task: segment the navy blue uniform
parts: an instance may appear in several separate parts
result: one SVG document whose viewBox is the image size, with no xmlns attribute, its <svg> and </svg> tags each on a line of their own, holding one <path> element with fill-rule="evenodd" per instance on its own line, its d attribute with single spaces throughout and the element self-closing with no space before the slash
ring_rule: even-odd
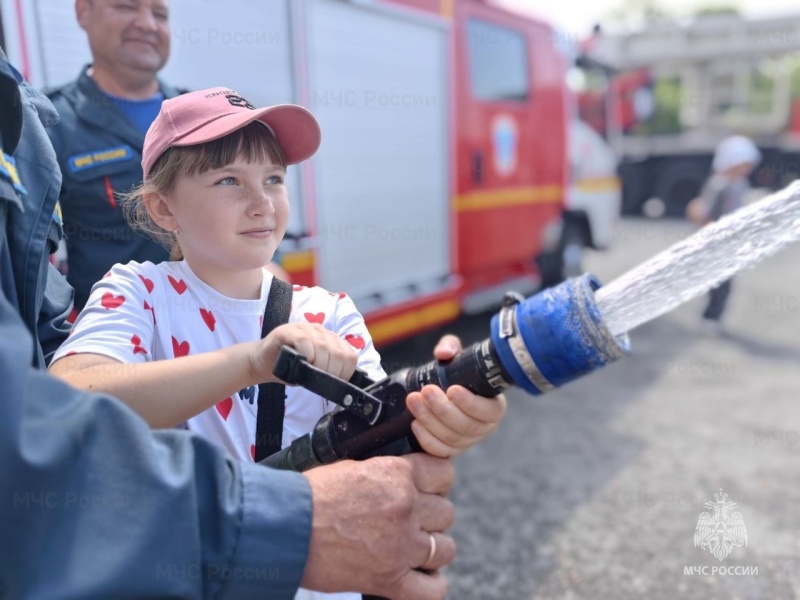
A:
<svg viewBox="0 0 800 600">
<path fill-rule="evenodd" d="M 67 279 L 75 290 L 75 304 L 79 309 L 85 305 L 92 286 L 116 263 L 151 261 L 157 263 L 167 259 L 170 254 L 163 246 L 132 230 L 126 222 L 115 192 L 127 192 L 142 182 L 141 153 L 145 134 L 108 95 L 101 91 L 87 73 L 88 65 L 75 81 L 48 94 L 60 115 L 60 123 L 48 129 L 63 176 L 61 203 L 64 219 L 69 268 Z M 158 82 L 165 99 L 178 95 L 179 90 Z"/>
<path fill-rule="evenodd" d="M 0 114 L 4 147 L 0 169 L 0 191 L 4 204 L 16 208 L 6 213 L 7 258 L 0 267 L 4 290 L 34 337 L 33 355 L 26 358 L 35 366 L 43 368 L 69 333 L 69 324 L 65 322 L 72 307 L 73 291 L 64 279 L 49 262 L 49 256 L 56 248 L 61 235 L 61 217 L 57 205 L 61 176 L 55 165 L 55 155 L 42 126 L 55 123 L 58 117 L 50 102 L 39 92 L 26 84 L 19 86 L 3 55 L 5 99 L 12 93 L 17 99 L 13 110 L 9 110 L 7 100 Z M 21 131 L 22 110 L 38 117 L 34 124 L 26 120 Z M 33 200 L 34 204 L 23 211 L 24 200 Z M 16 145 L 21 132 L 22 142 Z"/>
</svg>

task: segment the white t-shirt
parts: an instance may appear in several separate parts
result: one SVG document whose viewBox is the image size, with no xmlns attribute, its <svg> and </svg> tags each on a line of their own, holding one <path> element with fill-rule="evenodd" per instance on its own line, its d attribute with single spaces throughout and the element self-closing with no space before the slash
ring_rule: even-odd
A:
<svg viewBox="0 0 800 600">
<path fill-rule="evenodd" d="M 185 261 L 178 262 L 117 264 L 92 290 L 89 300 L 75 323 L 69 338 L 57 351 L 53 361 L 72 353 L 92 353 L 107 356 L 124 363 L 142 363 L 217 350 L 234 344 L 258 340 L 261 336 L 263 318 L 273 275 L 265 269 L 260 300 L 232 299 L 221 294 L 198 278 Z M 307 322 L 318 323 L 346 339 L 358 354 L 358 366 L 376 380 L 385 376 L 362 316 L 348 296 L 315 287 L 294 286 L 289 322 Z M 219 401 L 215 406 L 189 419 L 186 425 L 190 429 L 225 447 L 238 459 L 254 461 L 258 396 L 258 386 L 251 386 Z M 295 439 L 311 431 L 320 418 L 337 406 L 302 388 L 287 386 L 282 446 L 286 447 Z M 323 594 L 300 589 L 295 598 L 305 600 L 317 598 L 344 600 L 359 600 L 360 594 Z"/>
<path fill-rule="evenodd" d="M 96 353 L 127 363 L 141 363 L 212 351 L 260 338 L 264 312 L 273 275 L 265 269 L 260 300 L 232 299 L 221 294 L 196 276 L 185 261 L 175 262 L 118 264 L 93 287 L 89 300 L 74 325 L 71 335 L 54 356 L 54 361 L 70 353 Z M 290 322 L 315 322 L 347 339 L 359 356 L 358 365 L 376 380 L 385 376 L 363 319 L 348 296 L 315 287 L 294 286 Z M 187 427 L 224 446 L 237 458 L 253 462 L 255 446 L 258 386 L 251 386 L 220 400 L 215 406 L 189 419 Z M 309 432 L 323 415 L 335 408 L 334 404 L 300 387 L 286 386 L 287 394 L 282 446 Z"/>
</svg>

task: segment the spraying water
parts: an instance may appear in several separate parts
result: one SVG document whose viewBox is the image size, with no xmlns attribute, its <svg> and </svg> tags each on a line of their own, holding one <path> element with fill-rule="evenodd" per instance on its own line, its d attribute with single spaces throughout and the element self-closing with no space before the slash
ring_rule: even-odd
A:
<svg viewBox="0 0 800 600">
<path fill-rule="evenodd" d="M 701 295 L 740 271 L 751 267 L 770 256 L 789 243 L 800 240 L 800 181 L 784 189 L 711 223 L 693 235 L 677 243 L 598 290 L 595 297 L 606 325 L 614 336 L 621 335 L 672 310 L 679 305 Z"/>
</svg>

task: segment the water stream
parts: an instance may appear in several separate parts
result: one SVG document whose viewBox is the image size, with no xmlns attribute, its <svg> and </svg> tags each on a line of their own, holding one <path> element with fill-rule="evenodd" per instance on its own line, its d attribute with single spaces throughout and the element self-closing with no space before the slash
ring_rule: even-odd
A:
<svg viewBox="0 0 800 600">
<path fill-rule="evenodd" d="M 785 189 L 762 199 L 716 221 L 636 267 L 598 290 L 595 295 L 601 313 L 612 334 L 619 335 L 629 331 L 672 310 L 679 305 L 701 295 L 740 271 L 751 267 L 775 253 L 787 244 L 800 240 L 800 182 L 796 182 Z"/>
</svg>

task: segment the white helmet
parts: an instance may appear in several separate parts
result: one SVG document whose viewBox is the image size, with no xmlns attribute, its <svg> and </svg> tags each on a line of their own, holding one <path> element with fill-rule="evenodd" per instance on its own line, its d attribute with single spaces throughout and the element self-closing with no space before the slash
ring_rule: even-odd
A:
<svg viewBox="0 0 800 600">
<path fill-rule="evenodd" d="M 739 135 L 735 135 L 727 138 L 720 142 L 716 149 L 713 161 L 713 170 L 718 173 L 723 172 L 744 163 L 751 163 L 756 166 L 761 160 L 761 153 L 755 145 L 749 138 Z"/>
</svg>

